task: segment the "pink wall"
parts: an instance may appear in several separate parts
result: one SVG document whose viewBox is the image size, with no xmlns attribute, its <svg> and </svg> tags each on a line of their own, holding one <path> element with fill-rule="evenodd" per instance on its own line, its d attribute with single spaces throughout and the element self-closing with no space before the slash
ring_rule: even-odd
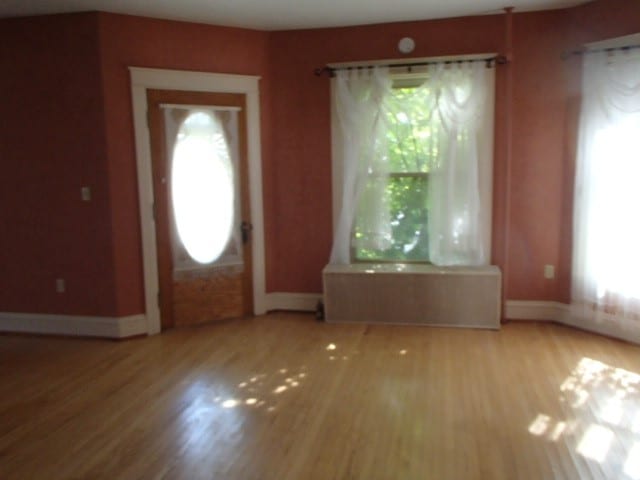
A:
<svg viewBox="0 0 640 480">
<path fill-rule="evenodd" d="M 579 100 L 575 93 L 575 63 L 562 60 L 562 53 L 586 42 L 640 31 L 640 3 L 632 0 L 598 1 L 578 8 L 513 15 L 513 61 L 508 67 L 498 67 L 496 91 L 496 137 L 494 193 L 493 262 L 503 268 L 505 299 L 568 301 L 570 289 L 572 201 L 575 130 Z M 331 245 L 331 187 L 329 81 L 312 77 L 312 69 L 330 62 L 398 58 L 396 43 L 403 36 L 414 37 L 417 47 L 411 56 L 429 56 L 489 52 L 505 53 L 508 47 L 505 15 L 318 30 L 278 32 L 271 37 L 273 120 L 275 125 L 287 125 L 273 132 L 273 157 L 275 170 L 275 229 L 282 234 L 275 237 L 278 268 L 268 272 L 272 290 L 308 292 L 321 291 L 321 270 L 327 260 Z M 556 279 L 544 279 L 544 264 L 556 266 Z M 512 128 L 510 156 L 507 135 L 509 122 Z M 511 99 L 507 94 L 509 87 L 513 89 Z M 279 100 L 285 94 L 286 102 Z"/>
<path fill-rule="evenodd" d="M 329 79 L 314 76 L 313 70 L 330 62 L 395 58 L 400 57 L 396 47 L 398 40 L 404 36 L 412 36 L 416 42 L 416 49 L 411 56 L 428 56 L 501 51 L 503 46 L 503 20 L 500 15 L 425 22 L 412 22 L 345 28 L 279 32 L 271 35 L 271 76 L 272 122 L 277 128 L 272 133 L 275 204 L 275 219 L 277 267 L 268 271 L 269 285 L 272 290 L 290 292 L 318 292 L 322 290 L 320 273 L 328 260 L 332 239 L 330 113 Z"/>
<path fill-rule="evenodd" d="M 513 151 L 508 196 L 510 207 L 509 223 L 503 227 L 509 228 L 508 263 L 506 293 L 508 299 L 558 300 L 561 277 L 566 273 L 560 267 L 560 238 L 563 221 L 563 145 L 565 129 L 566 88 L 561 54 L 566 48 L 566 36 L 567 12 L 562 10 L 537 13 L 516 14 L 514 20 L 513 96 Z M 556 265 L 556 279 L 544 279 L 544 264 Z"/>
<path fill-rule="evenodd" d="M 287 233 L 276 238 L 280 261 L 278 270 L 270 272 L 273 288 L 279 291 L 321 291 L 320 271 L 327 261 L 331 245 L 331 184 L 329 80 L 312 76 L 313 68 L 332 62 L 373 59 L 400 58 L 396 46 L 400 37 L 411 36 L 416 40 L 416 49 L 411 56 L 421 57 L 490 52 L 507 53 L 506 15 L 497 15 L 358 27 L 304 31 L 280 32 L 272 35 L 273 117 L 275 124 L 289 126 L 273 132 L 273 156 L 276 173 L 276 231 Z M 493 249 L 493 262 L 506 270 L 506 291 L 509 298 L 553 299 L 558 293 L 558 280 L 543 280 L 543 264 L 559 264 L 559 227 L 562 223 L 560 208 L 548 208 L 549 201 L 561 206 L 562 194 L 562 142 L 565 99 L 560 55 L 565 35 L 566 11 L 556 11 L 515 16 L 513 27 L 513 63 L 496 69 L 496 116 Z M 513 127 L 511 165 L 508 170 L 507 129 L 509 121 Z M 278 92 L 287 92 L 287 102 L 277 102 Z M 513 91 L 512 102 L 506 95 L 510 81 Z"/>
<path fill-rule="evenodd" d="M 128 66 L 149 67 L 265 76 L 267 60 L 268 33 L 247 30 L 101 13 L 99 19 L 101 62 L 104 90 L 108 168 L 110 188 L 111 234 L 114 274 L 117 285 L 116 308 L 119 315 L 127 315 L 144 311 L 144 285 L 142 275 L 142 264 L 134 138 L 132 119 L 130 85 Z M 269 129 L 267 96 L 262 96 L 262 127 L 265 175 L 269 177 Z M 266 79 L 261 81 L 261 88 L 266 89 L 268 85 Z M 266 237 L 271 240 L 269 230 Z"/>
<path fill-rule="evenodd" d="M 2 94 L 0 105 L 0 223 L 0 311 L 15 311 L 74 314 L 115 314 L 116 287 L 114 281 L 109 219 L 110 213 L 105 131 L 98 34 L 98 18 L 96 14 L 80 14 L 20 19 L 0 20 L 0 90 Z M 93 199 L 90 203 L 80 201 L 81 186 L 91 186 Z M 55 280 L 59 276 L 66 280 L 67 293 L 55 293 Z"/>
<path fill-rule="evenodd" d="M 597 0 L 569 10 L 570 17 L 568 25 L 574 49 L 583 44 L 632 34 L 640 33 L 640 3 L 636 0 Z"/>
<path fill-rule="evenodd" d="M 400 57 L 395 47 L 399 38 L 410 35 L 417 41 L 414 57 L 507 51 L 505 15 L 303 31 L 265 32 L 97 13 L 0 20 L 0 87 L 4 93 L 1 109 L 0 174 L 1 243 L 0 311 L 33 312 L 120 316 L 144 312 L 136 171 L 128 65 L 257 75 L 261 76 L 262 143 L 268 291 L 321 292 L 321 271 L 328 258 L 332 237 L 329 80 L 313 76 L 313 68 L 332 62 Z M 640 3 L 634 0 L 601 0 L 573 9 L 515 15 L 513 25 L 513 63 L 497 70 L 493 261 L 504 268 L 508 299 L 568 301 L 569 289 L 575 126 L 579 102 L 579 61 L 562 61 L 561 52 L 588 42 L 640 31 Z M 557 279 L 545 280 L 542 274 L 544 263 L 557 265 Z M 67 279 L 67 293 L 56 295 L 53 283 L 58 276 Z M 80 186 L 92 187 L 93 201 L 80 202 Z M 506 147 L 509 121 L 512 127 L 510 158 Z"/>
<path fill-rule="evenodd" d="M 58 15 L 0 21 L 0 88 L 3 92 L 0 154 L 3 170 L 0 180 L 2 234 L 0 289 L 0 311 L 121 316 L 144 312 L 144 301 L 135 155 L 128 65 L 136 66 L 260 75 L 265 76 L 268 34 L 261 32 L 99 13 L 74 15 Z M 263 124 L 265 175 L 269 176 L 268 104 L 263 97 Z M 80 201 L 80 188 L 85 185 L 92 187 L 93 199 L 87 203 Z M 58 276 L 66 279 L 67 293 L 55 294 L 55 280 Z M 268 81 L 262 80 L 262 88 L 268 88 Z"/>
</svg>

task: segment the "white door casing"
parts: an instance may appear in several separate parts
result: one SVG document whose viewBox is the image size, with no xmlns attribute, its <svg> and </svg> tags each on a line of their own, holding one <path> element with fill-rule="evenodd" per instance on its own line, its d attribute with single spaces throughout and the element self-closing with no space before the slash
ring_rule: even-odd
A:
<svg viewBox="0 0 640 480">
<path fill-rule="evenodd" d="M 141 227 L 147 335 L 160 333 L 160 312 L 158 304 L 158 277 L 155 222 L 153 216 L 153 204 L 154 200 L 150 140 L 147 122 L 147 89 L 182 90 L 221 93 L 234 93 L 246 95 L 247 141 L 250 208 L 253 227 L 252 236 L 253 276 L 253 295 L 254 315 L 266 313 L 264 237 L 260 136 L 259 77 L 253 76 L 129 67 L 130 72 L 136 149 L 139 202 L 139 211 Z"/>
</svg>

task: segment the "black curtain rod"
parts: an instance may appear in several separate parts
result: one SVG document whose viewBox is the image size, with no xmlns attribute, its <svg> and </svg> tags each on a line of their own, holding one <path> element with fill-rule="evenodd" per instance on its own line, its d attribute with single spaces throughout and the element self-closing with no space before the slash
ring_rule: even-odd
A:
<svg viewBox="0 0 640 480">
<path fill-rule="evenodd" d="M 379 66 L 393 68 L 408 68 L 409 70 L 414 67 L 442 64 L 446 65 L 479 62 L 486 62 L 487 68 L 491 68 L 494 64 L 501 65 L 509 63 L 507 57 L 503 55 L 496 56 L 485 58 L 451 60 L 431 61 L 418 62 L 398 63 L 366 65 L 359 65 L 339 67 L 333 67 L 325 66 L 314 70 L 315 76 L 322 76 L 325 72 L 331 77 L 335 76 L 335 71 L 358 69 L 371 69 Z"/>
<path fill-rule="evenodd" d="M 563 59 L 567 59 L 573 56 L 579 56 L 591 54 L 596 53 L 606 52 L 623 51 L 627 51 L 640 48 L 640 44 L 632 44 L 634 45 L 629 45 L 596 49 L 589 49 L 585 48 L 568 51 L 564 52 L 562 56 Z"/>
</svg>

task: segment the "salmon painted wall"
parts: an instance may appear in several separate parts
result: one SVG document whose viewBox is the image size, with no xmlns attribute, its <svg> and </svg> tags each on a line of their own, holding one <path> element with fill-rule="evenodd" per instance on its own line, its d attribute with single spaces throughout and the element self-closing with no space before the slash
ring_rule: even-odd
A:
<svg viewBox="0 0 640 480">
<path fill-rule="evenodd" d="M 343 28 L 277 32 L 271 36 L 271 76 L 272 122 L 277 128 L 272 131 L 272 154 L 275 184 L 272 189 L 275 193 L 275 230 L 280 233 L 276 238 L 277 267 L 268 271 L 269 283 L 272 290 L 290 292 L 321 292 L 321 271 L 328 261 L 332 240 L 331 148 L 330 129 L 330 81 L 325 77 L 316 77 L 313 73 L 314 68 L 333 62 L 402 58 L 397 49 L 397 41 L 404 36 L 414 37 L 417 49 L 410 55 L 417 57 L 494 52 L 502 52 L 504 40 L 504 19 L 500 16 L 482 16 L 434 21 L 412 22 Z"/>
<path fill-rule="evenodd" d="M 569 273 L 560 268 L 560 242 L 563 223 L 563 151 L 566 121 L 566 84 L 562 56 L 567 44 L 567 12 L 562 10 L 514 15 L 512 134 L 513 147 L 507 197 L 510 204 L 509 222 L 503 227 L 508 229 L 508 259 L 505 290 L 507 299 L 530 300 L 558 300 L 562 278 Z M 544 279 L 544 264 L 555 265 L 556 273 L 555 279 Z"/>
<path fill-rule="evenodd" d="M 570 16 L 569 26 L 573 47 L 577 48 L 586 43 L 599 41 L 622 36 L 640 33 L 640 3 L 636 0 L 597 0 L 569 10 Z"/>
<path fill-rule="evenodd" d="M 513 117 L 514 121 L 512 171 L 509 192 L 511 211 L 509 226 L 509 251 L 507 295 L 509 299 L 570 302 L 572 250 L 573 202 L 576 146 L 580 106 L 581 57 L 562 59 L 562 53 L 580 48 L 586 43 L 608 39 L 640 32 L 640 2 L 633 0 L 598 0 L 581 6 L 561 11 L 515 15 L 514 31 L 514 90 Z M 548 280 L 543 278 L 544 263 L 556 265 L 556 279 Z"/>
<path fill-rule="evenodd" d="M 4 94 L 0 105 L 1 131 L 0 219 L 2 230 L 0 254 L 0 311 L 108 316 L 122 316 L 144 312 L 144 302 L 134 138 L 128 65 L 266 76 L 268 34 L 256 31 L 99 13 L 90 13 L 0 20 L 0 89 Z M 265 95 L 262 99 L 262 124 L 264 175 L 269 176 L 269 111 Z M 63 294 L 55 293 L 55 278 L 65 278 L 67 291 Z M 92 202 L 81 202 L 80 187 L 91 187 Z M 265 194 L 271 199 L 270 182 L 265 182 Z M 269 220 L 266 216 L 266 238 L 270 240 Z M 269 86 L 265 78 L 260 88 Z"/>
<path fill-rule="evenodd" d="M 96 14 L 75 14 L 0 21 L 0 135 L 0 311 L 97 315 L 114 315 L 115 293 L 110 227 L 109 185 L 106 178 L 107 166 L 98 34 L 98 18 Z M 55 292 L 55 278 L 65 278 L 67 292 L 60 294 Z M 81 186 L 90 186 L 92 202 L 81 202 Z"/>
<path fill-rule="evenodd" d="M 250 30 L 100 13 L 99 20 L 100 46 L 106 128 L 110 204 L 112 215 L 111 245 L 113 250 L 115 282 L 117 286 L 116 309 L 120 316 L 144 312 L 144 287 L 139 219 L 134 135 L 128 66 L 174 69 L 265 76 L 267 64 L 268 33 Z M 265 170 L 265 178 L 269 177 L 269 111 L 266 96 L 261 95 L 262 132 Z M 267 229 L 265 233 L 268 245 L 272 236 L 267 208 L 265 208 Z M 259 86 L 263 92 L 269 85 L 265 78 Z M 274 195 L 268 188 L 269 182 L 265 182 L 265 195 Z"/>
<path fill-rule="evenodd" d="M 403 35 L 416 39 L 415 57 L 506 51 L 505 15 L 499 15 L 355 27 L 270 33 L 101 13 L 0 20 L 0 88 L 4 95 L 0 107 L 0 226 L 4 234 L 0 238 L 0 311 L 120 316 L 144 312 L 143 285 L 135 157 L 128 66 L 136 66 L 261 75 L 261 115 L 267 274 L 267 291 L 321 292 L 321 271 L 328 258 L 332 237 L 329 80 L 313 76 L 313 69 L 330 62 L 401 58 L 395 47 Z M 563 61 L 560 54 L 583 43 L 640 32 L 640 3 L 635 0 L 600 0 L 574 9 L 513 15 L 513 64 L 497 68 L 493 261 L 504 268 L 508 299 L 568 301 L 571 258 L 571 221 L 575 132 L 579 102 L 579 61 Z M 545 280 L 542 274 L 544 263 L 557 265 L 557 279 Z M 68 284 L 66 294 L 55 294 L 55 279 L 63 276 Z M 80 186 L 91 186 L 92 202 L 80 201 Z M 511 157 L 507 157 L 507 119 L 513 127 Z M 510 78 L 513 102 L 506 101 Z"/>
<path fill-rule="evenodd" d="M 578 8 L 519 14 L 513 16 L 513 58 L 509 67 L 499 67 L 496 74 L 496 125 L 494 177 L 493 263 L 503 268 L 505 299 L 569 301 L 570 290 L 572 204 L 576 125 L 580 99 L 576 95 L 575 61 L 563 61 L 562 53 L 583 43 L 640 31 L 640 2 L 632 0 L 599 0 Z M 507 48 L 505 15 L 318 30 L 278 32 L 271 37 L 272 114 L 274 125 L 287 127 L 272 131 L 275 204 L 275 216 L 277 268 L 268 272 L 271 288 L 276 291 L 321 292 L 321 270 L 328 260 L 332 234 L 329 81 L 312 76 L 313 68 L 332 62 L 400 58 L 395 46 L 401 37 L 410 36 L 416 40 L 416 49 L 410 56 L 420 57 L 493 51 L 504 54 Z M 556 278 L 546 280 L 543 274 L 546 263 L 556 266 Z M 506 146 L 509 121 L 511 125 L 511 154 Z M 509 85 L 512 89 L 511 100 L 507 94 Z"/>
</svg>

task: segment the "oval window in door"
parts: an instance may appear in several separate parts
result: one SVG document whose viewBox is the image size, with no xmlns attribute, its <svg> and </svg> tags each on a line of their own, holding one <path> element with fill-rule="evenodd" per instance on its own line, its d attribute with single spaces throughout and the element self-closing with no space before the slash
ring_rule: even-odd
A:
<svg viewBox="0 0 640 480">
<path fill-rule="evenodd" d="M 234 214 L 234 175 L 229 148 L 220 122 L 212 112 L 196 110 L 189 113 L 179 128 L 173 152 L 171 174 L 171 191 L 174 217 L 178 235 L 189 255 L 196 261 L 202 264 L 209 264 L 215 261 L 223 252 L 232 234 Z"/>
</svg>

